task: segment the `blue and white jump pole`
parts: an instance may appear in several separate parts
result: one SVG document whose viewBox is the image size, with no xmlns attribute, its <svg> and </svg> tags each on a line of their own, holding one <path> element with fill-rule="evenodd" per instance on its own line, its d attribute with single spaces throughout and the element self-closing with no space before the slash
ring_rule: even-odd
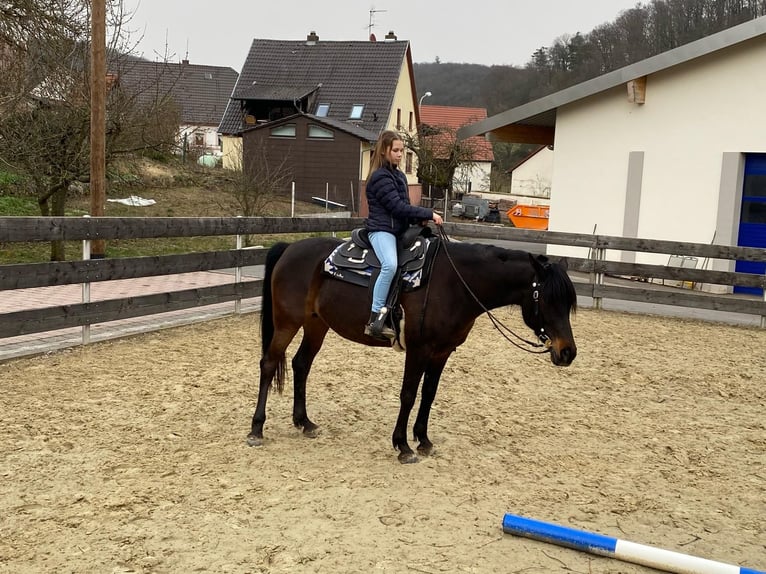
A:
<svg viewBox="0 0 766 574">
<path fill-rule="evenodd" d="M 505 514 L 503 521 L 503 530 L 507 533 L 612 558 L 678 574 L 766 574 L 765 572 L 691 556 L 667 550 L 634 543 L 598 534 L 545 522 L 512 514 Z"/>
</svg>

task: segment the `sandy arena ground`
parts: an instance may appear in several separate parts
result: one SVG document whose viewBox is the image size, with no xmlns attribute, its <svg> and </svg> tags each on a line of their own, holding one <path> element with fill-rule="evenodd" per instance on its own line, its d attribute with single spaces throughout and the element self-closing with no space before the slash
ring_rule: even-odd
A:
<svg viewBox="0 0 766 574">
<path fill-rule="evenodd" d="M 319 439 L 305 439 L 291 424 L 292 388 L 269 399 L 265 446 L 251 449 L 244 444 L 257 393 L 259 342 L 257 315 L 229 318 L 0 364 L 3 421 L 0 427 L 0 572 L 188 573 L 193 572 L 276 573 L 300 572 L 649 573 L 655 570 L 502 533 L 502 515 L 511 512 L 723 562 L 766 570 L 766 330 L 582 309 L 573 320 L 580 356 L 566 370 L 509 346 L 483 317 L 447 365 L 431 416 L 430 435 L 436 446 L 435 455 L 413 465 L 400 465 L 389 442 L 396 415 L 403 355 L 389 350 L 370 349 L 330 336 L 313 369 L 308 388 L 309 416 L 323 428 Z M 504 309 L 497 316 L 519 327 L 519 311 Z"/>
</svg>

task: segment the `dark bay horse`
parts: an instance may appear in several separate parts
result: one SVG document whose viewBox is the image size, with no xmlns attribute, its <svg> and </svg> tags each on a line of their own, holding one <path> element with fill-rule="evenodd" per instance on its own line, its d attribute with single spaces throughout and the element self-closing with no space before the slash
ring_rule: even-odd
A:
<svg viewBox="0 0 766 574">
<path fill-rule="evenodd" d="M 570 313 L 576 309 L 576 292 L 564 266 L 526 252 L 479 244 L 448 242 L 439 246 L 428 286 L 401 294 L 400 301 L 404 314 L 403 342 L 406 347 L 405 365 L 400 397 L 400 410 L 391 440 L 401 463 L 416 462 L 417 458 L 407 441 L 407 425 L 422 377 L 421 401 L 413 429 L 419 454 L 427 456 L 434 447 L 427 434 L 430 411 L 443 369 L 451 353 L 465 341 L 477 317 L 485 311 L 508 305 L 520 305 L 525 324 L 547 345 L 553 365 L 567 366 L 574 360 L 577 351 L 570 324 Z M 252 446 L 262 445 L 268 392 L 273 380 L 281 393 L 286 371 L 285 350 L 302 327 L 303 337 L 292 363 L 294 383 L 293 423 L 307 436 L 315 437 L 319 427 L 309 419 L 306 408 L 306 383 L 312 363 L 330 329 L 346 339 L 369 346 L 390 346 L 387 342 L 364 335 L 364 325 L 369 316 L 371 297 L 367 288 L 340 281 L 323 273 L 324 259 L 340 244 L 338 239 L 320 237 L 301 240 L 292 244 L 278 243 L 269 250 L 265 266 L 261 318 L 262 352 L 258 400 L 247 442 Z"/>
</svg>

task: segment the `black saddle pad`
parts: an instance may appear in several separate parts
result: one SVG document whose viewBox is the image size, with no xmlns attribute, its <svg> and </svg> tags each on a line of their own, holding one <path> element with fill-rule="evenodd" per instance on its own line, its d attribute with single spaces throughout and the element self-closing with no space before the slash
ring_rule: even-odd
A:
<svg viewBox="0 0 766 574">
<path fill-rule="evenodd" d="M 357 229 L 352 232 L 352 237 L 340 245 L 327 257 L 324 263 L 324 272 L 335 278 L 362 286 L 369 286 L 372 275 L 380 268 L 380 263 L 366 237 L 366 229 Z M 430 273 L 431 262 L 437 241 L 436 237 L 430 236 L 426 231 L 426 235 L 418 234 L 413 237 L 409 243 L 405 240 L 399 247 L 398 258 L 403 290 L 410 291 L 422 286 Z"/>
</svg>

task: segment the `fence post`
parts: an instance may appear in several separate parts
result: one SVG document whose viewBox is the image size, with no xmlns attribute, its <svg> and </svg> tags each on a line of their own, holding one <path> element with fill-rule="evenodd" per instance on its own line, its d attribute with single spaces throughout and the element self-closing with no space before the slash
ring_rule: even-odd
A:
<svg viewBox="0 0 766 574">
<path fill-rule="evenodd" d="M 91 240 L 86 239 L 82 241 L 82 259 L 87 261 L 91 259 Z M 82 303 L 90 303 L 90 283 L 85 281 L 82 285 Z M 82 344 L 85 345 L 90 343 L 90 324 L 86 324 L 82 326 Z M 84 215 L 88 219 L 91 215 Z"/>
<path fill-rule="evenodd" d="M 603 301 L 602 303 L 602 297 L 595 295 L 596 288 L 604 284 L 604 273 L 602 272 L 596 271 L 596 262 L 605 260 L 605 255 L 606 249 L 600 246 L 600 242 L 597 235 L 595 238 L 596 242 L 592 252 L 594 263 L 594 271 L 592 275 L 593 287 L 594 294 L 593 299 L 593 307 L 596 309 L 602 309 Z"/>
<path fill-rule="evenodd" d="M 235 276 L 234 278 L 235 284 L 241 283 L 242 277 L 242 269 L 239 264 L 240 262 L 239 258 L 242 254 L 240 253 L 238 255 L 238 264 L 235 268 Z M 236 248 L 238 252 L 242 252 L 241 251 L 243 247 L 243 234 L 236 234 Z M 235 300 L 235 314 L 241 314 L 241 298 L 239 295 Z M 238 217 L 239 218 L 243 217 L 240 214 Z"/>
</svg>

